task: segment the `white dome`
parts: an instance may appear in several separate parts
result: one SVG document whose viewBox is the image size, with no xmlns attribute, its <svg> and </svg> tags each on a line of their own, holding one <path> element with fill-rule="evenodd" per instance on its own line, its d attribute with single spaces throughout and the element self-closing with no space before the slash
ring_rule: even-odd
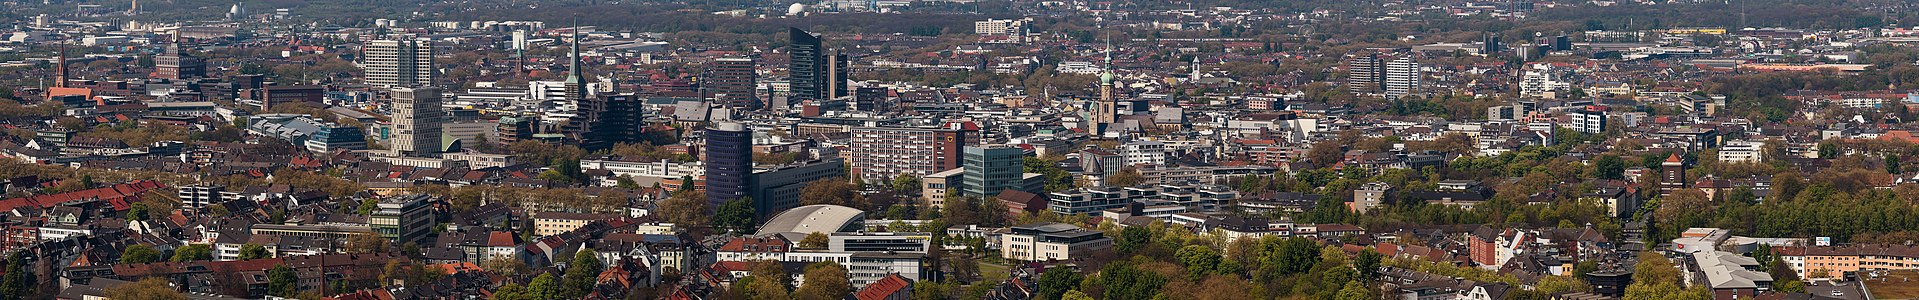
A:
<svg viewBox="0 0 1919 300">
<path fill-rule="evenodd" d="M 787 16 L 796 16 L 802 14 L 806 9 L 806 5 L 799 3 L 795 3 L 788 7 Z"/>
</svg>

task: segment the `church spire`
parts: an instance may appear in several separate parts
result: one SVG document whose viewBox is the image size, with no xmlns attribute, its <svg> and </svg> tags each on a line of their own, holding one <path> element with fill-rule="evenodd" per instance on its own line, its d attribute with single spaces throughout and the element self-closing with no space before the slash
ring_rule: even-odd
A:
<svg viewBox="0 0 1919 300">
<path fill-rule="evenodd" d="M 571 43 L 569 72 L 567 80 L 568 83 L 579 83 L 584 81 L 580 65 L 581 60 L 580 47 L 581 40 L 579 32 L 580 28 L 575 20 L 571 35 L 572 39 Z"/>
</svg>

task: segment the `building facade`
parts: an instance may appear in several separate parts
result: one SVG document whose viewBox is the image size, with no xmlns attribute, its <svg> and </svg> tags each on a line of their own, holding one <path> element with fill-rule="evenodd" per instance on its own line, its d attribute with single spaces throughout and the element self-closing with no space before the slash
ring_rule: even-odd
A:
<svg viewBox="0 0 1919 300">
<path fill-rule="evenodd" d="M 393 128 L 390 148 L 397 154 L 403 155 L 422 156 L 438 153 L 442 150 L 442 136 L 441 123 L 445 115 L 441 107 L 441 89 L 433 87 L 402 87 L 393 89 Z"/>
<path fill-rule="evenodd" d="M 730 122 L 723 122 L 706 129 L 705 134 L 706 148 L 705 153 L 706 199 L 715 207 L 724 202 L 747 196 L 747 178 L 753 173 L 752 148 L 752 131 L 743 124 Z"/>
<path fill-rule="evenodd" d="M 421 40 L 375 40 L 367 43 L 363 51 L 366 81 L 370 85 L 389 87 L 403 87 L 429 85 L 433 83 L 432 42 Z"/>
</svg>

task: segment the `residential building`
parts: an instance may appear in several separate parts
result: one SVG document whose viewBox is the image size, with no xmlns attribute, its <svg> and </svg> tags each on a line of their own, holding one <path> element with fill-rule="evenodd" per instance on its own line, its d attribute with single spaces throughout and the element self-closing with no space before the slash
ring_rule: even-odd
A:
<svg viewBox="0 0 1919 300">
<path fill-rule="evenodd" d="M 1412 55 L 1406 55 L 1387 63 L 1385 67 L 1385 75 L 1383 83 L 1384 93 L 1388 99 L 1394 99 L 1417 92 L 1421 89 L 1424 75 L 1421 65 Z"/>
<path fill-rule="evenodd" d="M 366 43 L 363 53 L 366 81 L 370 85 L 386 87 L 406 87 L 430 85 L 434 83 L 432 42 L 424 40 L 377 40 Z"/>
<path fill-rule="evenodd" d="M 1380 91 L 1385 80 L 1385 64 L 1378 53 L 1369 53 L 1357 56 L 1347 61 L 1348 74 L 1347 87 L 1352 93 L 1359 94 L 1375 93 Z"/>
<path fill-rule="evenodd" d="M 1571 120 L 1569 128 L 1577 132 L 1592 134 L 1599 134 L 1605 131 L 1608 121 L 1608 117 L 1606 111 L 1586 110 L 1577 110 L 1568 114 Z"/>
<path fill-rule="evenodd" d="M 567 233 L 583 227 L 592 222 L 616 218 L 620 215 L 610 214 L 579 213 L 550 211 L 533 213 L 530 218 L 534 221 L 534 236 L 552 236 Z"/>
<path fill-rule="evenodd" d="M 891 182 L 895 176 L 902 174 L 918 177 L 923 177 L 934 173 L 961 167 L 962 150 L 966 145 L 977 144 L 974 140 L 979 128 L 964 122 L 955 122 L 939 128 L 916 127 L 854 127 L 849 145 L 850 171 L 859 180 L 870 182 Z"/>
<path fill-rule="evenodd" d="M 992 19 L 974 22 L 975 29 L 975 33 L 981 35 L 1016 35 L 1021 33 L 1023 29 L 1023 24 L 1022 20 L 1008 19 L 1006 20 Z"/>
</svg>

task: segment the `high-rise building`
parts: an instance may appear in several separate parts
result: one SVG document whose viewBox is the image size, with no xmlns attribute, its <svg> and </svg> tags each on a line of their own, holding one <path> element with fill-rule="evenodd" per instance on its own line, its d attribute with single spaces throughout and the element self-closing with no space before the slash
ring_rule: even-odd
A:
<svg viewBox="0 0 1919 300">
<path fill-rule="evenodd" d="M 860 111 L 877 112 L 883 112 L 890 111 L 893 105 L 888 100 L 888 89 L 881 87 L 861 87 L 854 90 L 854 95 L 855 109 Z"/>
<path fill-rule="evenodd" d="M 578 135 L 582 149 L 593 150 L 607 149 L 618 143 L 629 143 L 638 140 L 640 135 L 639 131 L 644 117 L 641 100 L 633 94 L 606 94 L 591 98 L 579 104 L 584 115 L 578 116 L 585 119 L 583 131 Z"/>
<path fill-rule="evenodd" d="M 1360 55 L 1348 61 L 1348 90 L 1356 94 L 1368 94 L 1380 91 L 1385 75 L 1385 65 L 1378 53 L 1369 53 Z"/>
<path fill-rule="evenodd" d="M 1501 43 L 1501 38 L 1499 35 L 1491 33 L 1486 33 L 1481 44 L 1480 54 L 1490 56 L 1500 51 L 1504 47 Z"/>
<path fill-rule="evenodd" d="M 441 107 L 441 89 L 434 87 L 399 87 L 392 90 L 392 116 L 393 136 L 390 140 L 391 148 L 396 154 L 418 156 L 439 153 L 442 148 L 442 119 L 446 117 Z"/>
<path fill-rule="evenodd" d="M 704 74 L 699 78 L 699 86 L 702 97 L 713 103 L 717 103 L 728 107 L 755 110 L 762 108 L 762 103 L 756 92 L 757 84 L 756 61 L 751 58 L 720 58 L 709 62 Z"/>
<path fill-rule="evenodd" d="M 705 129 L 705 176 L 706 198 L 715 208 L 721 203 L 748 196 L 747 181 L 753 171 L 752 150 L 752 131 L 743 124 L 731 122 L 721 122 Z"/>
<path fill-rule="evenodd" d="M 869 182 L 890 182 L 894 177 L 903 174 L 919 177 L 960 167 L 961 156 L 964 147 L 975 142 L 978 129 L 967 123 L 955 122 L 939 128 L 905 127 L 861 127 L 853 129 L 850 143 L 850 167 L 857 179 Z"/>
<path fill-rule="evenodd" d="M 846 83 L 850 66 L 848 58 L 845 54 L 838 51 L 828 51 L 819 36 L 797 28 L 788 28 L 791 41 L 789 48 L 790 62 L 789 69 L 790 95 L 788 102 L 822 101 L 848 95 Z"/>
<path fill-rule="evenodd" d="M 997 147 L 965 147 L 961 185 L 961 195 L 984 198 L 994 196 L 1007 189 L 1021 189 L 1024 150 L 1019 148 L 1003 146 Z"/>
<path fill-rule="evenodd" d="M 423 40 L 375 40 L 367 43 L 363 52 L 366 82 L 371 85 L 387 87 L 407 87 L 429 85 L 433 83 L 432 42 Z"/>
<path fill-rule="evenodd" d="M 205 64 L 203 59 L 186 54 L 177 42 L 168 45 L 162 53 L 154 58 L 156 77 L 173 80 L 180 80 L 205 77 Z"/>
<path fill-rule="evenodd" d="M 1423 73 L 1420 65 L 1412 55 L 1407 55 L 1394 60 L 1386 65 L 1384 85 L 1385 94 L 1389 99 L 1393 99 L 1416 92 L 1421 88 Z"/>
</svg>

